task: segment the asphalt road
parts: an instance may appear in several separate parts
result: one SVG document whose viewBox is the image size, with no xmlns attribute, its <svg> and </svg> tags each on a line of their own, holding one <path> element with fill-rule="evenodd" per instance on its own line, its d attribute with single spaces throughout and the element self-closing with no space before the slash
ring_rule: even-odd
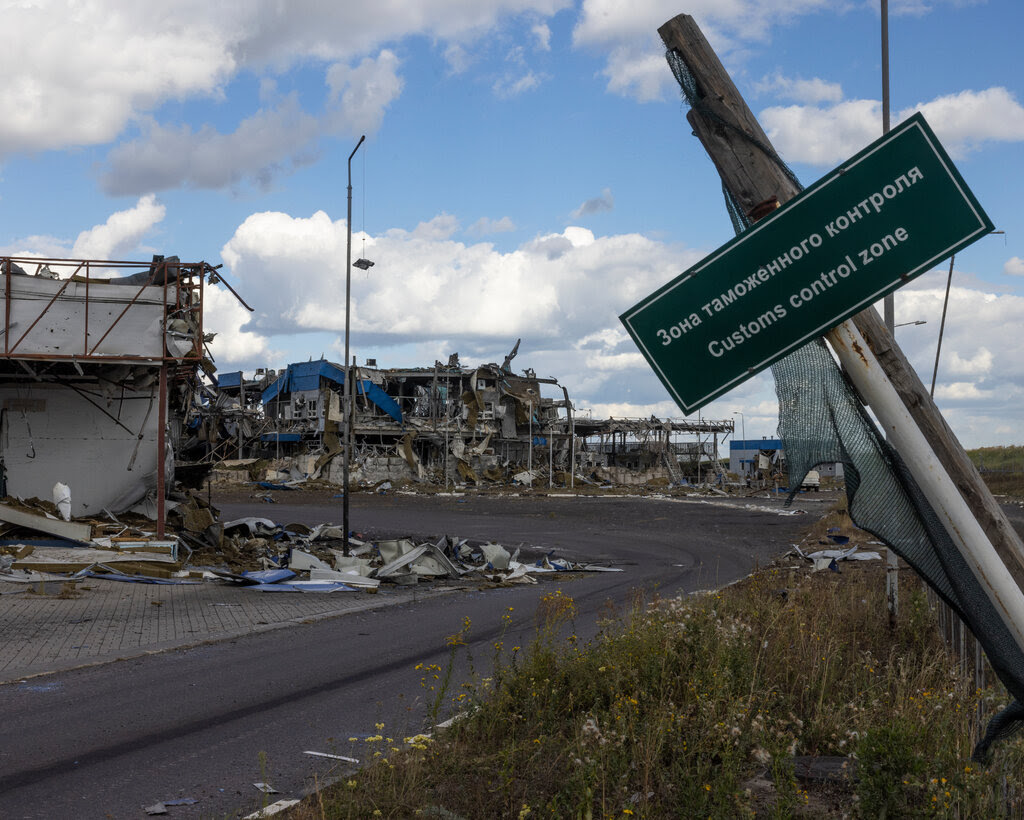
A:
<svg viewBox="0 0 1024 820">
<path fill-rule="evenodd" d="M 236 817 L 258 808 L 263 798 L 252 784 L 267 781 L 284 794 L 300 795 L 319 780 L 347 772 L 330 760 L 304 755 L 309 750 L 367 758 L 366 736 L 382 733 L 396 739 L 420 731 L 434 695 L 422 685 L 437 684 L 417 664 L 447 665 L 445 638 L 471 619 L 468 653 L 477 672 L 486 673 L 496 639 L 508 646 L 529 644 L 539 598 L 557 586 L 577 603 L 576 632 L 584 638 L 595 633 L 598 616 L 629 605 L 637 591 L 667 595 L 720 585 L 742 576 L 781 553 L 827 506 L 823 497 L 807 503 L 811 515 L 781 515 L 781 505 L 759 501 L 747 506 L 630 498 L 446 498 L 392 495 L 353 497 L 351 526 L 375 537 L 448 534 L 582 560 L 608 562 L 625 572 L 563 575 L 534 586 L 464 591 L 214 644 L 33 679 L 30 686 L 0 687 L 0 818 L 142 818 L 145 805 L 189 796 L 199 803 L 169 808 L 170 817 Z M 286 502 L 276 504 L 220 503 L 224 520 L 249 515 L 309 523 L 342 521 L 340 503 L 327 498 Z M 458 675 L 466 672 L 467 656 L 460 653 Z M 502 615 L 511 614 L 511 623 L 503 632 Z"/>
</svg>

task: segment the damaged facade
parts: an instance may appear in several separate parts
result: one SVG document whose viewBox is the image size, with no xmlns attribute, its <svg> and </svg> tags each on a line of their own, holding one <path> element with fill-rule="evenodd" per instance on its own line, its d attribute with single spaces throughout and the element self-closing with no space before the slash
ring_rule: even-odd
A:
<svg viewBox="0 0 1024 820">
<path fill-rule="evenodd" d="M 369 364 L 353 368 L 351 481 L 361 484 L 414 478 L 438 484 L 500 482 L 571 484 L 580 476 L 631 484 L 636 476 L 660 476 L 676 483 L 691 474 L 685 466 L 695 458 L 695 474 L 717 462 L 718 436 L 732 433 L 732 421 L 593 420 L 576 418 L 567 389 L 554 378 L 540 378 L 531 368 L 516 374 L 511 367 L 519 342 L 503 362 L 464 367 L 456 354 L 430 367 L 381 369 Z M 219 461 L 247 457 L 288 458 L 294 466 L 291 477 L 319 479 L 343 485 L 343 445 L 346 367 L 322 359 L 290 365 L 282 371 L 257 371 L 252 380 L 239 373 L 218 374 L 216 386 L 209 388 L 205 414 L 189 443 L 206 460 Z M 680 435 L 697 435 L 702 459 L 692 444 L 672 440 Z"/>
<path fill-rule="evenodd" d="M 441 483 L 503 481 L 536 465 L 538 471 L 565 470 L 572 457 L 572 411 L 567 392 L 555 379 L 537 377 L 531 370 L 516 375 L 508 365 L 514 353 L 501 365 L 462 366 L 455 355 L 430 367 L 382 369 L 367 365 L 353 368 L 352 481 L 363 482 L 415 478 Z M 246 380 L 239 374 L 222 374 L 212 404 L 217 408 L 206 421 L 210 452 L 228 453 L 223 436 L 227 433 L 234 456 L 290 456 L 300 463 L 302 475 L 341 484 L 344 419 L 345 366 L 322 360 L 291 364 L 279 373 L 257 374 L 258 379 Z M 542 386 L 562 394 L 557 398 L 542 395 Z"/>
<path fill-rule="evenodd" d="M 71 516 L 122 512 L 149 496 L 162 510 L 165 485 L 174 478 L 174 449 L 196 389 L 203 348 L 203 284 L 205 274 L 213 270 L 204 263 L 183 264 L 175 257 L 155 257 L 151 263 L 136 263 L 0 257 L 0 297 L 3 301 L 3 339 L 0 354 L 0 458 L 3 495 L 49 499 L 58 481 L 70 488 Z"/>
<path fill-rule="evenodd" d="M 616 484 L 637 484 L 666 477 L 672 484 L 687 481 L 714 483 L 724 479 L 725 472 L 719 461 L 719 438 L 732 435 L 734 424 L 733 420 L 663 420 L 653 416 L 647 419 L 613 418 L 599 420 L 577 419 L 575 425 L 576 434 L 580 439 L 581 462 L 578 469 L 587 474 L 593 473 Z"/>
</svg>

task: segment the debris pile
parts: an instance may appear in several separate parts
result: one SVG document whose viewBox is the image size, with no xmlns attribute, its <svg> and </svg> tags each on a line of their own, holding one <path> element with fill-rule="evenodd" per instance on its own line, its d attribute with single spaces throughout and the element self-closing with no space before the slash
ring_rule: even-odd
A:
<svg viewBox="0 0 1024 820">
<path fill-rule="evenodd" d="M 241 371 L 218 373 L 203 385 L 182 445 L 183 458 L 216 465 L 222 479 L 232 471 L 274 460 L 273 472 L 295 479 L 323 480 L 336 486 L 345 482 L 343 421 L 351 411 L 348 482 L 364 485 L 387 481 L 411 481 L 448 487 L 454 484 L 475 485 L 575 486 L 575 482 L 641 485 L 654 481 L 677 485 L 693 477 L 722 483 L 726 478 L 717 453 L 719 438 L 733 434 L 733 420 L 595 419 L 577 414 L 566 387 L 527 368 L 517 373 L 510 367 L 519 350 L 519 340 L 501 363 L 462 366 L 457 353 L 428 367 L 380 369 L 372 359 L 363 366 L 347 366 L 322 359 L 290 364 L 282 371 L 259 369 L 248 379 Z M 697 442 L 679 441 L 680 436 L 696 436 Z"/>
<path fill-rule="evenodd" d="M 549 554 L 531 562 L 521 561 L 519 548 L 510 553 L 504 546 L 444 536 L 432 541 L 418 542 L 410 538 L 372 541 L 345 535 L 341 527 L 329 523 L 312 527 L 299 523 L 279 524 L 268 518 L 251 517 L 225 522 L 219 520 L 216 508 L 195 494 L 170 510 L 168 523 L 175 533 L 158 540 L 149 521 L 118 519 L 65 522 L 55 517 L 56 506 L 36 499 L 16 505 L 0 503 L 0 557 L 0 581 L 25 584 L 93 578 L 136 583 L 199 583 L 213 581 L 265 592 L 331 592 L 360 590 L 373 593 L 383 584 L 409 586 L 424 581 L 460 581 L 488 584 L 535 583 L 538 574 L 573 571 L 621 571 L 607 566 L 578 564 Z"/>
<path fill-rule="evenodd" d="M 828 526 L 821 537 L 809 536 L 809 540 L 816 546 L 825 548 L 812 549 L 805 541 L 803 549 L 800 545 L 793 544 L 793 554 L 810 563 L 814 572 L 825 570 L 840 572 L 839 562 L 852 561 L 874 561 L 881 560 L 881 554 L 875 549 L 862 549 L 862 545 L 855 542 L 871 536 L 867 532 L 857 529 L 849 520 L 845 510 L 838 512 L 838 517 L 846 521 L 845 526 Z M 876 540 L 866 541 L 869 546 L 880 547 L 885 545 Z"/>
</svg>

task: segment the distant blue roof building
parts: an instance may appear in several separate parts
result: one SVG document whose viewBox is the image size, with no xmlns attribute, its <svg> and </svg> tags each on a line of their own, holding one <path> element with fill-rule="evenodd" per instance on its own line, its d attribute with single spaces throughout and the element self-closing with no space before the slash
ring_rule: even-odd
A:
<svg viewBox="0 0 1024 820">
<path fill-rule="evenodd" d="M 321 380 L 341 386 L 345 383 L 345 368 L 322 359 L 303 363 L 290 364 L 263 392 L 261 401 L 264 406 L 275 400 L 282 400 L 294 392 L 317 391 L 321 388 Z M 356 381 L 356 390 L 358 395 L 363 395 L 397 422 L 402 424 L 402 412 L 395 400 L 379 387 L 368 380 Z"/>
</svg>

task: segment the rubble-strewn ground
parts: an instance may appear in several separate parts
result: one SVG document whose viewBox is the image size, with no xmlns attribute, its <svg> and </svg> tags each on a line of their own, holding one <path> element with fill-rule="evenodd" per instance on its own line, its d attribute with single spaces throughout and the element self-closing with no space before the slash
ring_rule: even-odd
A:
<svg viewBox="0 0 1024 820">
<path fill-rule="evenodd" d="M 736 584 L 702 597 L 655 600 L 637 607 L 583 647 L 558 631 L 575 614 L 573 598 L 558 591 L 545 596 L 539 611 L 540 626 L 532 647 L 497 648 L 495 673 L 447 696 L 467 712 L 445 732 L 406 739 L 402 747 L 376 749 L 374 737 L 353 745 L 353 755 L 366 758 L 378 749 L 387 758 L 345 777 L 289 815 L 296 818 L 414 817 L 717 817 L 1018 817 L 1024 809 L 1024 739 L 1002 743 L 988 768 L 969 761 L 979 731 L 978 711 L 990 717 L 1006 697 L 998 688 L 978 692 L 941 641 L 924 591 L 905 573 L 899 615 L 891 625 L 886 605 L 883 562 L 843 562 L 836 570 L 812 571 L 812 564 L 792 554 Z M 838 510 L 811 527 L 802 545 L 806 553 L 845 536 L 867 541 Z"/>
</svg>

